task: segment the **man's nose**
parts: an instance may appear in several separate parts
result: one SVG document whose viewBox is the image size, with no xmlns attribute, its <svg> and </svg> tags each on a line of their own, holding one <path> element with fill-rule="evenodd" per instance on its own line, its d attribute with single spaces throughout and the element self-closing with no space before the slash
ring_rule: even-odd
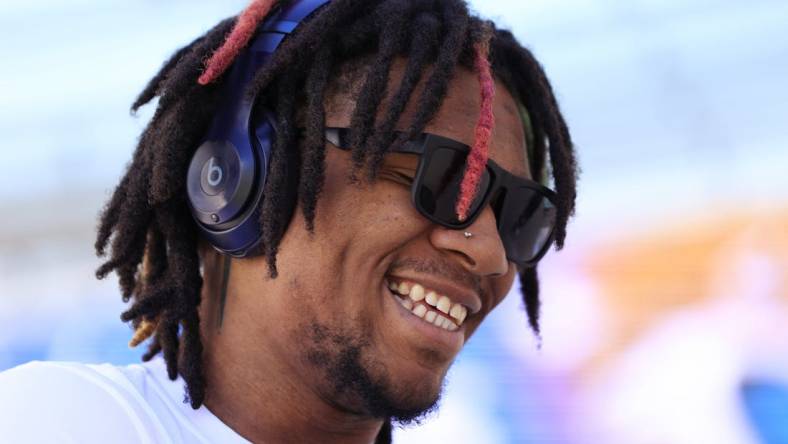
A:
<svg viewBox="0 0 788 444">
<path fill-rule="evenodd" d="M 497 229 L 495 216 L 489 204 L 469 227 L 464 229 L 456 230 L 436 225 L 430 234 L 430 241 L 436 248 L 447 252 L 454 257 L 469 271 L 479 276 L 493 276 L 505 274 L 508 270 L 508 262 L 503 244 Z"/>
</svg>

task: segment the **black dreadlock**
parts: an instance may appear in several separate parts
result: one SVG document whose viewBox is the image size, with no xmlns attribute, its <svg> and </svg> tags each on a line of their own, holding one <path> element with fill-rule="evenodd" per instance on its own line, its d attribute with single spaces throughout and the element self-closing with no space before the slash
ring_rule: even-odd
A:
<svg viewBox="0 0 788 444">
<path fill-rule="evenodd" d="M 401 141 L 421 132 L 441 105 L 454 70 L 460 65 L 473 70 L 473 44 L 479 41 L 487 25 L 469 12 L 463 0 L 335 0 L 304 21 L 255 76 L 249 94 L 260 92 L 260 100 L 276 113 L 277 140 L 273 149 L 261 214 L 262 243 L 271 276 L 275 278 L 277 247 L 288 225 L 294 199 L 301 202 L 307 228 L 313 232 L 316 204 L 324 182 L 325 156 L 323 100 L 333 72 L 344 62 L 371 56 L 351 121 L 353 170 L 367 168 L 368 177 L 373 180 L 386 152 Z M 170 379 L 180 374 L 186 382 L 188 400 L 195 409 L 202 405 L 205 393 L 198 311 L 202 283 L 197 231 L 191 220 L 186 200 L 185 180 L 188 163 L 216 110 L 223 79 L 204 87 L 197 84 L 205 60 L 221 45 L 237 19 L 230 17 L 173 55 L 134 101 L 132 112 L 158 96 L 158 108 L 140 139 L 130 164 L 101 215 L 95 247 L 98 255 L 103 256 L 111 239 L 111 256 L 96 272 L 101 279 L 114 270 L 118 274 L 123 300 L 133 304 L 120 318 L 138 328 L 142 322 L 156 323 L 155 333 L 143 361 L 163 353 Z M 529 111 L 535 143 L 529 162 L 533 178 L 543 181 L 548 156 L 558 198 L 557 209 L 556 250 L 563 248 L 567 222 L 574 211 L 577 167 L 570 135 L 544 71 L 529 51 L 517 42 L 510 32 L 493 28 L 490 53 L 493 73 Z M 535 267 L 519 270 L 522 294 L 530 326 L 539 335 L 538 275 Z M 429 62 L 432 69 L 419 100 L 418 112 L 405 134 L 398 140 L 393 129 Z M 376 126 L 375 117 L 382 100 L 392 62 L 397 55 L 408 58 L 403 78 L 382 120 Z M 304 112 L 305 136 L 295 140 L 296 111 Z M 378 436 L 378 443 L 391 441 L 391 425 L 387 421 Z M 294 185 L 298 190 L 294 198 L 284 192 L 284 184 Z"/>
</svg>

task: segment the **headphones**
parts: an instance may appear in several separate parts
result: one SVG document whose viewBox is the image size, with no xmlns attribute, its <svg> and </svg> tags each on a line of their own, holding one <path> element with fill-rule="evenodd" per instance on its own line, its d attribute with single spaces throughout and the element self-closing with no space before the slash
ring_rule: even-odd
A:
<svg viewBox="0 0 788 444">
<path fill-rule="evenodd" d="M 254 106 L 257 97 L 248 97 L 245 90 L 256 72 L 263 66 L 285 37 L 289 34 L 309 15 L 330 0 L 292 0 L 264 20 L 248 47 L 239 54 L 226 76 L 221 101 L 209 129 L 192 158 L 188 169 L 186 185 L 189 205 L 199 231 L 218 251 L 236 257 L 252 256 L 260 253 L 262 233 L 259 225 L 260 211 L 272 149 L 276 136 L 274 123 L 276 117 L 271 111 Z M 295 207 L 295 175 L 292 170 L 294 161 L 288 161 L 287 176 L 290 180 L 285 191 L 285 201 L 293 204 L 277 216 L 287 227 Z M 289 160 L 296 160 L 296 150 L 288 150 Z"/>
</svg>

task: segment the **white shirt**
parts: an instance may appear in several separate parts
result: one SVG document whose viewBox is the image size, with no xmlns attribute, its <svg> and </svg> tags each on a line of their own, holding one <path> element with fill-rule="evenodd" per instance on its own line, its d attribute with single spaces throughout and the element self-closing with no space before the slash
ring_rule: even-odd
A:
<svg viewBox="0 0 788 444">
<path fill-rule="evenodd" d="M 119 444 L 130 443 L 249 443 L 223 423 L 204 406 L 195 411 L 184 402 L 184 384 L 182 378 L 172 382 L 167 377 L 165 364 L 162 358 L 158 357 L 149 363 L 118 366 L 109 364 L 93 365 L 77 363 L 34 361 L 0 373 L 0 441 L 11 443 L 115 443 Z"/>
</svg>

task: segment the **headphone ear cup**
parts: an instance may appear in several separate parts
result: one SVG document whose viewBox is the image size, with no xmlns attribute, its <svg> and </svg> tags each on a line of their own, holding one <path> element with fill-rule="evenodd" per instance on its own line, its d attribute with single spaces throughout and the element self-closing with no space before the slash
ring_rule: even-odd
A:
<svg viewBox="0 0 788 444">
<path fill-rule="evenodd" d="M 247 139 L 249 143 L 239 147 L 229 141 L 207 140 L 199 147 L 192 158 L 187 175 L 187 191 L 189 204 L 194 218 L 204 237 L 219 251 L 238 257 L 258 254 L 261 235 L 259 218 L 270 155 L 275 138 L 275 131 L 271 122 L 270 113 L 264 113 L 253 137 Z"/>
<path fill-rule="evenodd" d="M 241 213 L 252 187 L 255 174 L 256 165 L 241 157 L 246 157 L 229 141 L 208 140 L 203 142 L 192 157 L 187 175 L 187 191 L 193 214 L 196 220 L 206 227 L 215 230 L 221 230 Z"/>
</svg>

